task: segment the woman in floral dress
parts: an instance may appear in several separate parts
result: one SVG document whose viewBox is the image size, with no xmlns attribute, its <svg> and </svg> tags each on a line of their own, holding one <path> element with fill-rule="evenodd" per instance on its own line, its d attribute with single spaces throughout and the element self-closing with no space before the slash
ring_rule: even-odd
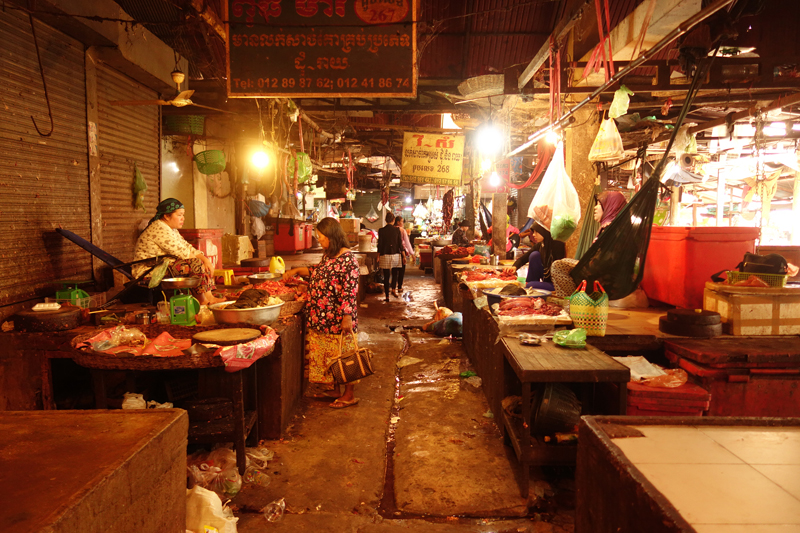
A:
<svg viewBox="0 0 800 533">
<path fill-rule="evenodd" d="M 359 278 L 359 265 L 351 251 L 345 234 L 337 219 L 326 217 L 316 225 L 316 236 L 324 251 L 322 260 L 318 265 L 292 268 L 284 274 L 283 279 L 287 280 L 297 275 L 309 277 L 309 296 L 305 311 L 307 323 L 306 340 L 306 357 L 308 364 L 308 377 L 311 384 L 308 395 L 319 399 L 336 398 L 330 407 L 341 408 L 357 405 L 358 399 L 354 397 L 354 383 L 346 383 L 342 395 L 327 367 L 343 352 L 356 350 L 355 333 L 357 326 L 357 298 Z"/>
</svg>

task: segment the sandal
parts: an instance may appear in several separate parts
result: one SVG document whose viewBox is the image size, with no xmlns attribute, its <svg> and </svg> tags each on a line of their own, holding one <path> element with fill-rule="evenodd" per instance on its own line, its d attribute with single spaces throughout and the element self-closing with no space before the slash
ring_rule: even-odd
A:
<svg viewBox="0 0 800 533">
<path fill-rule="evenodd" d="M 341 409 L 352 406 L 358 404 L 359 400 L 358 398 L 353 398 L 355 399 L 349 401 L 341 400 L 341 398 L 337 398 L 334 402 L 329 405 L 330 408 L 337 409 Z"/>
</svg>

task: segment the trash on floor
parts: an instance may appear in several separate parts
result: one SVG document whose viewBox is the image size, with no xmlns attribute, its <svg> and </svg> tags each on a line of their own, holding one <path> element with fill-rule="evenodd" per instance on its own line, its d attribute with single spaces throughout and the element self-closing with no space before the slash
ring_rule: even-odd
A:
<svg viewBox="0 0 800 533">
<path fill-rule="evenodd" d="M 415 364 L 420 363 L 424 360 L 409 356 L 404 356 L 398 360 L 397 365 L 398 368 L 403 368 Z"/>
<path fill-rule="evenodd" d="M 213 527 L 220 533 L 237 533 L 236 525 L 238 521 L 229 507 L 223 505 L 221 500 L 217 494 L 198 485 L 197 485 L 191 489 L 187 490 L 186 517 L 186 529 L 195 532 L 204 532 L 206 527 Z"/>
</svg>

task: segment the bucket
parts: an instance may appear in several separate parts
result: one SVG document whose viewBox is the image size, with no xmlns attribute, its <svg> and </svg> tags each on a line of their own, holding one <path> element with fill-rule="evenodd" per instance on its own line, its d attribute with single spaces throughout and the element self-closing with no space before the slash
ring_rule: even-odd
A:
<svg viewBox="0 0 800 533">
<path fill-rule="evenodd" d="M 537 392 L 537 397 L 534 401 L 534 408 L 535 416 L 531 426 L 531 433 L 539 435 L 551 435 L 557 432 L 571 432 L 580 419 L 581 405 L 573 391 L 566 386 L 558 383 L 549 383 Z"/>
<path fill-rule="evenodd" d="M 368 252 L 372 250 L 372 235 L 368 234 L 359 234 L 358 241 L 359 251 L 364 252 Z"/>
</svg>

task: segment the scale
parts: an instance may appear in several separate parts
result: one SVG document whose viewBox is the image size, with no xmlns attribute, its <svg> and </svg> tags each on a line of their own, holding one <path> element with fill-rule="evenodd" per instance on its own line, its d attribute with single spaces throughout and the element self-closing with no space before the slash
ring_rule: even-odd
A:
<svg viewBox="0 0 800 533">
<path fill-rule="evenodd" d="M 200 284 L 200 278 L 166 278 L 161 281 L 162 288 L 166 290 L 173 290 L 173 296 L 169 299 L 170 307 L 170 323 L 174 325 L 196 326 L 195 316 L 200 310 L 200 305 L 198 300 L 191 295 L 190 289 L 196 287 Z"/>
<path fill-rule="evenodd" d="M 78 287 L 78 285 L 92 283 L 92 281 L 70 280 L 65 280 L 61 282 L 64 287 L 56 292 L 56 301 L 60 303 L 68 303 L 83 308 L 89 307 L 90 303 L 90 297 L 88 293 Z"/>
</svg>

